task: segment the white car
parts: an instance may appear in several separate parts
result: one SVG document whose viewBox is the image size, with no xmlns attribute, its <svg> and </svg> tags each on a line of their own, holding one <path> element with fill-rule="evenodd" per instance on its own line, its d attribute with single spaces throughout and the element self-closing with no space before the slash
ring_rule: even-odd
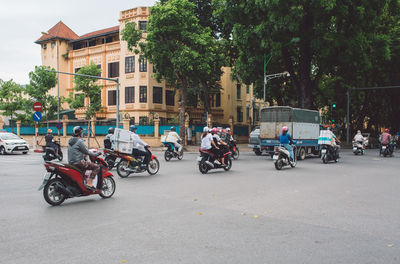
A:
<svg viewBox="0 0 400 264">
<path fill-rule="evenodd" d="M 13 153 L 20 153 L 27 154 L 29 150 L 29 146 L 27 142 L 23 139 L 16 135 L 12 133 L 4 132 L 0 132 L 0 155 L 3 155 Z"/>
</svg>

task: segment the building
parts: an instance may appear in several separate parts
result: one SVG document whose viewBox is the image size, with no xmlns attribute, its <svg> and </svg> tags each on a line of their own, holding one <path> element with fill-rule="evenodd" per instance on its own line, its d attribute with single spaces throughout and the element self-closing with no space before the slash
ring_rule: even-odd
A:
<svg viewBox="0 0 400 264">
<path fill-rule="evenodd" d="M 128 21 L 134 21 L 140 29 L 146 32 L 147 20 L 150 13 L 150 7 L 138 7 L 120 12 L 119 25 L 112 27 L 95 31 L 79 36 L 71 29 L 61 21 L 46 32 L 34 43 L 41 44 L 42 65 L 50 66 L 63 72 L 75 73 L 83 66 L 93 62 L 102 70 L 101 76 L 109 78 L 119 78 L 120 112 L 123 118 L 130 118 L 133 123 L 143 123 L 157 113 L 162 123 L 177 117 L 178 110 L 179 93 L 174 94 L 174 88 L 166 85 L 165 81 L 157 82 L 154 77 L 155 68 L 143 57 L 129 52 L 126 41 L 121 41 L 120 33 Z M 252 87 L 233 82 L 230 77 L 230 68 L 224 68 L 224 73 L 221 77 L 221 84 L 222 89 L 219 93 L 212 95 L 210 102 L 213 122 L 221 124 L 230 124 L 230 120 L 237 125 L 249 125 L 252 118 L 254 107 Z M 116 119 L 116 82 L 105 80 L 99 80 L 99 84 L 103 86 L 101 96 L 103 108 L 97 115 L 97 119 Z M 71 92 L 77 97 L 76 91 L 74 91 L 73 76 L 59 74 L 59 92 L 60 96 L 68 97 Z M 198 123 L 204 123 L 204 109 L 200 103 L 187 108 L 191 122 Z M 74 110 L 77 118 L 84 118 L 84 108 Z M 53 95 L 57 95 L 57 86 L 49 91 Z M 68 109 L 68 104 L 62 106 Z"/>
</svg>

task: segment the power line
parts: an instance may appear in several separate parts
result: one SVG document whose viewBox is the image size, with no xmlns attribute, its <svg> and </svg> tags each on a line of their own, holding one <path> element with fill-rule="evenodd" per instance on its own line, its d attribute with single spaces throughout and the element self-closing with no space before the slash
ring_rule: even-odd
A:
<svg viewBox="0 0 400 264">
<path fill-rule="evenodd" d="M 376 87 L 370 87 L 354 88 L 349 88 L 349 90 L 365 90 L 380 89 L 385 89 L 400 88 L 400 86 L 380 86 Z"/>
</svg>

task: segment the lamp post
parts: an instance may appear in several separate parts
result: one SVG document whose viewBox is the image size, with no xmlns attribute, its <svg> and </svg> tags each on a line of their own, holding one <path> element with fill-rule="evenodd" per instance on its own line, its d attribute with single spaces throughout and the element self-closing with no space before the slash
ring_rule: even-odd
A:
<svg viewBox="0 0 400 264">
<path fill-rule="evenodd" d="M 266 89 L 267 81 L 266 68 L 268 64 L 271 60 L 273 56 L 273 52 L 272 51 L 268 54 L 264 54 L 264 92 L 263 96 L 264 104 L 265 107 L 266 99 Z M 296 38 L 292 38 L 289 42 L 282 46 L 283 47 L 287 46 L 293 43 L 301 41 L 299 37 L 294 37 Z"/>
<path fill-rule="evenodd" d="M 59 45 L 57 39 L 57 37 L 47 32 L 40 32 L 45 35 L 49 35 L 55 38 L 56 47 L 57 51 L 57 122 L 60 123 L 60 104 L 59 87 L 59 50 Z M 60 142 L 60 129 L 57 129 L 58 142 Z M 66 129 L 65 127 L 64 129 Z"/>
</svg>

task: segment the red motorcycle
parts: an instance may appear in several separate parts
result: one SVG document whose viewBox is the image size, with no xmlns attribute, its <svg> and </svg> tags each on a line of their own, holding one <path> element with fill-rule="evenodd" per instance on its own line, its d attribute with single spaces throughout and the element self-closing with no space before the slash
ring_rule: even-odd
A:
<svg viewBox="0 0 400 264">
<path fill-rule="evenodd" d="M 113 176 L 108 170 L 108 165 L 102 158 L 98 157 L 90 156 L 90 161 L 100 165 L 101 169 L 97 178 L 97 184 L 95 189 L 90 189 L 85 186 L 86 179 L 85 172 L 72 165 L 62 163 L 47 161 L 44 165 L 47 171 L 44 177 L 42 185 L 40 186 L 38 190 L 43 189 L 43 194 L 45 199 L 49 204 L 54 206 L 59 205 L 65 201 L 68 198 L 98 194 L 103 198 L 109 198 L 114 194 L 116 186 Z"/>
<path fill-rule="evenodd" d="M 149 148 L 145 147 L 145 151 L 149 152 L 150 157 L 150 161 L 148 163 L 145 167 L 142 166 L 144 157 L 138 157 L 126 154 L 120 153 L 119 154 L 121 159 L 119 163 L 117 165 L 117 171 L 118 175 L 122 178 L 128 177 L 130 174 L 135 173 L 140 173 L 146 171 L 151 175 L 155 175 L 159 170 L 160 165 L 158 160 L 156 156 L 153 155 L 149 149 Z"/>
</svg>

